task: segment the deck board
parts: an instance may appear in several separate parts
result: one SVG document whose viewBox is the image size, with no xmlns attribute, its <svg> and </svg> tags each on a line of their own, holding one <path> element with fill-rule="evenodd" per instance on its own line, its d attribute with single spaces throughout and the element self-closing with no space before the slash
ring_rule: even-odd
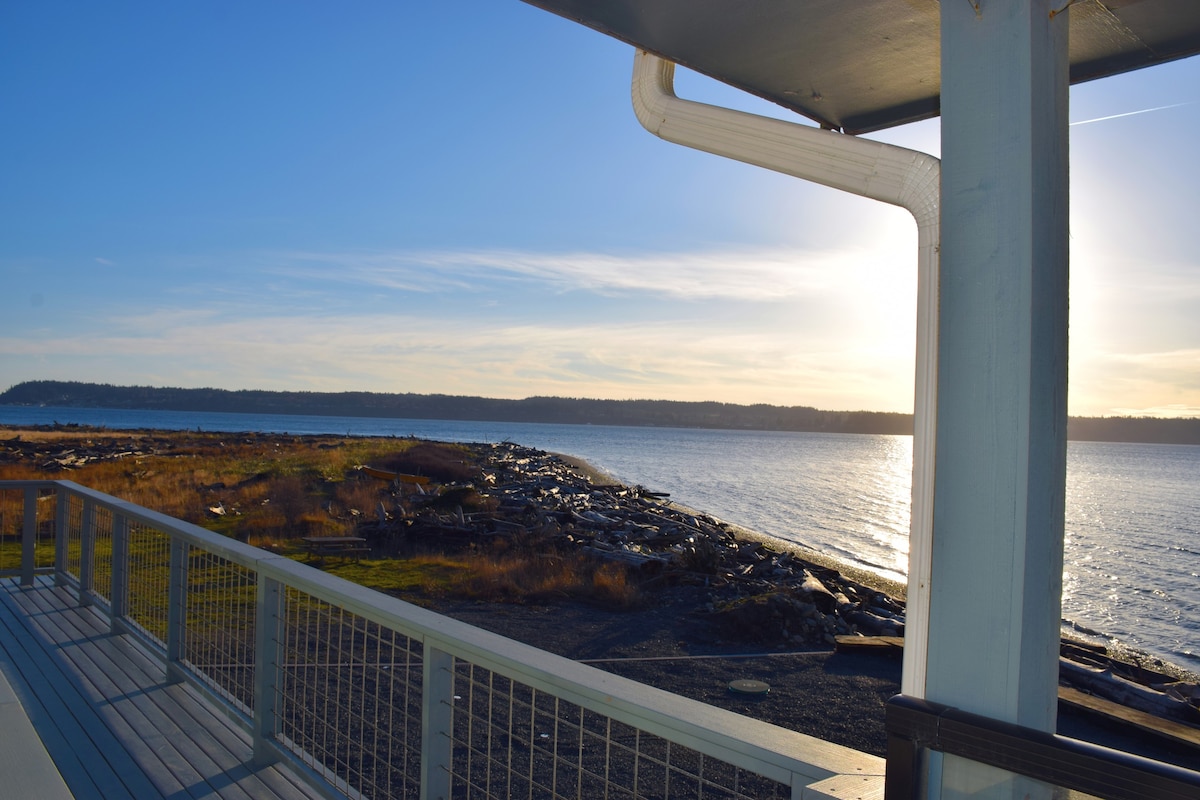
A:
<svg viewBox="0 0 1200 800">
<path fill-rule="evenodd" d="M 141 770 L 123 750 L 114 746 L 110 735 L 93 739 L 93 734 L 100 734 L 99 725 L 87 723 L 96 717 L 95 711 L 70 682 L 71 678 L 45 648 L 45 643 L 27 627 L 18 609 L 8 602 L 0 602 L 0 634 L 3 652 L 3 667 L 35 729 L 76 798 L 131 797 L 153 796 L 157 794 Z M 7 592 L 0 592 L 0 596 L 8 601 Z"/>
<path fill-rule="evenodd" d="M 60 650 L 77 668 L 80 689 L 88 700 L 97 704 L 97 712 L 117 741 L 127 749 L 144 746 L 155 758 L 141 760 L 141 765 L 157 791 L 165 796 L 186 791 L 186 787 L 201 780 L 200 774 L 185 760 L 177 756 L 166 741 L 162 730 L 142 713 L 137 697 L 142 688 L 135 677 L 145 684 L 145 676 L 128 674 L 129 665 L 120 663 L 105 652 L 120 643 L 99 630 L 80 630 L 71 625 L 72 615 L 39 609 L 37 616 L 41 630 L 63 644 Z"/>
<path fill-rule="evenodd" d="M 158 755 L 165 761 L 178 755 L 189 765 L 181 772 L 189 772 L 193 766 L 208 774 L 215 773 L 257 787 L 255 780 L 266 783 L 271 791 L 283 797 L 308 796 L 308 791 L 296 796 L 293 782 L 276 771 L 268 770 L 253 773 L 244 761 L 245 735 L 222 714 L 214 715 L 212 709 L 187 686 L 165 684 L 162 664 L 141 651 L 121 646 L 120 638 L 106 636 L 102 627 L 93 635 L 99 635 L 99 652 L 91 657 L 96 669 L 87 673 L 107 679 L 119 674 L 136 686 L 158 686 L 162 691 L 144 694 L 135 690 L 130 699 L 134 707 L 124 718 L 132 725 L 150 725 L 155 732 L 166 736 L 170 749 L 161 750 Z M 104 689 L 93 680 L 94 689 L 107 696 L 127 689 L 123 684 Z M 235 785 L 221 796 L 253 798 L 259 794 L 245 794 Z M 230 740 L 237 743 L 232 751 L 228 744 Z M 94 633 L 83 629 L 80 634 Z"/>
<path fill-rule="evenodd" d="M 155 758 L 140 761 L 152 782 L 164 796 L 195 797 L 212 796 L 213 792 L 206 784 L 205 775 L 217 773 L 217 768 L 192 742 L 191 735 L 203 733 L 203 729 L 184 731 L 156 704 L 156 700 L 170 702 L 164 695 L 168 686 L 159 677 L 148 674 L 138 659 L 127 652 L 123 653 L 120 640 L 97 631 L 88 646 L 75 649 L 70 656 L 75 663 L 92 699 L 104 698 L 107 705 L 99 711 L 119 741 L 127 748 L 145 747 Z M 70 616 L 58 621 L 60 635 L 87 634 L 89 631 L 73 631 L 68 628 Z M 245 796 L 234 793 L 229 797 L 245 800 Z"/>
<path fill-rule="evenodd" d="M 204 775 L 236 773 L 245 779 L 252 776 L 238 757 L 205 727 L 211 715 L 198 708 L 199 701 L 185 687 L 167 685 L 163 679 L 163 667 L 143 654 L 122 646 L 119 638 L 106 636 L 100 630 L 94 650 L 79 655 L 80 666 L 90 663 L 92 668 L 84 670 L 96 695 L 108 697 L 124 723 L 144 742 L 151 744 L 166 773 L 161 780 L 172 792 L 183 791 L 193 796 L 212 796 L 212 787 L 206 786 Z M 250 798 L 235 785 L 225 795 L 231 798 Z M 146 686 L 156 686 L 160 691 L 146 692 L 141 689 Z M 112 703 L 114 697 L 124 697 L 124 702 Z M 174 787 L 172 778 L 183 783 Z"/>
<path fill-rule="evenodd" d="M 251 800 L 274 797 L 297 800 L 322 796 L 283 764 L 260 768 L 252 763 L 249 737 L 218 710 L 210 706 L 190 686 L 166 683 L 163 666 L 129 636 L 111 634 L 106 618 L 92 608 L 79 608 L 71 594 L 42 578 L 35 587 L 21 588 L 12 580 L 0 581 L 0 664 L 68 787 L 79 799 L 122 796 Z"/>
<path fill-rule="evenodd" d="M 69 790 L 33 727 L 23 706 L 7 680 L 4 670 L 0 668 L 0 775 L 4 776 L 3 789 L 7 797 L 35 797 L 41 800 L 71 800 Z"/>
</svg>

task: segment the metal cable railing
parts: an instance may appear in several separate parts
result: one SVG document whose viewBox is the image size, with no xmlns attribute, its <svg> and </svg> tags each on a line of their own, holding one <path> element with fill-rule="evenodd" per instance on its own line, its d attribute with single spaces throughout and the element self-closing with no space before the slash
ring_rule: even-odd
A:
<svg viewBox="0 0 1200 800">
<path fill-rule="evenodd" d="M 168 678 L 188 682 L 228 711 L 252 734 L 257 761 L 286 759 L 332 794 L 350 797 L 435 797 L 786 798 L 855 796 L 884 780 L 882 759 L 664 692 L 469 626 L 181 521 L 65 481 L 0 481 L 0 504 L 7 519 L 22 519 L 19 559 L 0 541 L 0 566 L 31 584 L 38 572 L 53 568 L 57 581 L 111 614 L 114 630 L 135 635 L 162 659 Z M 53 566 L 38 562 L 39 526 L 50 531 Z"/>
</svg>

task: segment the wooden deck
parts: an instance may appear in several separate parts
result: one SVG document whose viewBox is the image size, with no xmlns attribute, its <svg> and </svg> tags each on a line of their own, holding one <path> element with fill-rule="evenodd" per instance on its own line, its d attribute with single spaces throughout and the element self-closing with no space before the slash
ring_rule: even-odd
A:
<svg viewBox="0 0 1200 800">
<path fill-rule="evenodd" d="M 77 798 L 236 798 L 246 800 L 265 798 L 303 799 L 323 796 L 282 765 L 259 767 L 252 763 L 249 736 L 187 686 L 165 683 L 162 663 L 152 659 L 134 639 L 110 633 L 107 618 L 89 608 L 79 608 L 74 596 L 41 577 L 33 587 L 20 587 L 15 579 L 0 579 L 0 669 L 70 792 Z M 0 760 L 0 795 L 12 786 L 14 765 Z M 0 750 L 15 744 L 21 726 L 0 730 Z M 48 791 L 36 796 L 55 796 Z"/>
</svg>

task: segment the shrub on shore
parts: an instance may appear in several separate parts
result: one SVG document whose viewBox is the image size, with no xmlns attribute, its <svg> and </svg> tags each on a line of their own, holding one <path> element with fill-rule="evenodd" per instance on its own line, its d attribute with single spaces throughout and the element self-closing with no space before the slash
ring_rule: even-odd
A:
<svg viewBox="0 0 1200 800">
<path fill-rule="evenodd" d="M 644 604 L 644 596 L 639 586 L 623 566 L 589 559 L 577 554 L 518 552 L 480 552 L 474 548 L 456 551 L 433 551 L 419 552 L 392 559 L 331 560 L 322 567 L 329 573 L 419 604 L 436 599 L 453 599 L 492 603 L 549 603 L 566 599 L 591 603 L 610 610 L 633 610 Z"/>
<path fill-rule="evenodd" d="M 470 449 L 462 445 L 417 441 L 409 446 L 378 458 L 372 465 L 384 470 L 427 477 L 444 484 L 477 480 L 480 474 L 480 467 L 474 462 Z"/>
</svg>

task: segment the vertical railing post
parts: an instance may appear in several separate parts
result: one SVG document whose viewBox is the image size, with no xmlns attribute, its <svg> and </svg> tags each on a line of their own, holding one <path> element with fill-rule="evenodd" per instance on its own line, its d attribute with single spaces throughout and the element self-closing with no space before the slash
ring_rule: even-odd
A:
<svg viewBox="0 0 1200 800">
<path fill-rule="evenodd" d="M 274 741 L 277 715 L 278 682 L 280 677 L 282 648 L 281 643 L 284 619 L 284 592 L 280 582 L 258 572 L 256 589 L 254 687 L 253 708 L 253 756 L 255 764 L 266 765 L 278 760 L 272 745 Z"/>
<path fill-rule="evenodd" d="M 452 737 L 454 690 L 453 656 L 426 642 L 424 647 L 423 670 L 422 723 L 421 800 L 443 800 L 450 796 L 450 775 L 452 752 Z"/>
<path fill-rule="evenodd" d="M 64 586 L 67 582 L 67 560 L 70 523 L 69 511 L 70 507 L 70 493 L 60 484 L 56 491 L 55 548 L 55 559 L 54 564 L 55 586 Z"/>
<path fill-rule="evenodd" d="M 33 585 L 36 565 L 35 555 L 37 528 L 37 516 L 38 490 L 37 486 L 27 486 L 24 491 L 24 503 L 20 585 L 27 586 Z"/>
<path fill-rule="evenodd" d="M 110 595 L 111 602 L 110 617 L 110 626 L 113 633 L 124 633 L 127 629 L 124 623 L 124 618 L 128 612 L 129 566 L 129 521 L 127 517 L 114 511 L 112 526 L 112 560 L 111 571 L 112 583 Z"/>
<path fill-rule="evenodd" d="M 95 540 L 97 521 L 97 512 L 95 500 L 85 497 L 83 504 L 80 538 L 80 549 L 79 602 L 80 606 L 90 606 L 93 600 L 92 596 L 94 589 L 94 572 Z"/>
<path fill-rule="evenodd" d="M 188 544 L 182 539 L 173 535 L 170 540 L 166 651 L 166 677 L 168 682 L 177 683 L 183 681 L 183 673 L 180 663 L 184 656 L 184 641 L 185 637 L 188 570 Z"/>
</svg>

